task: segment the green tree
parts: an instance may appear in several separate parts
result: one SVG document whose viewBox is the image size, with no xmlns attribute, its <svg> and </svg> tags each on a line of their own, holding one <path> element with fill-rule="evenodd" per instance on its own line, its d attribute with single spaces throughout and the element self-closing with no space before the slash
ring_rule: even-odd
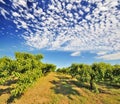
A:
<svg viewBox="0 0 120 104">
<path fill-rule="evenodd" d="M 70 70 L 69 72 L 72 77 L 72 78 L 77 76 L 79 74 L 79 70 L 80 70 L 79 64 L 74 63 L 74 65 L 73 63 L 70 67 L 69 66 Z"/>
<path fill-rule="evenodd" d="M 68 67 L 64 67 L 62 68 L 58 68 L 57 71 L 58 72 L 65 74 L 69 74 L 70 72 L 70 68 Z"/>
<path fill-rule="evenodd" d="M 79 71 L 78 72 L 79 76 L 79 80 L 82 82 L 89 82 L 90 78 L 90 73 L 89 73 L 91 69 L 90 65 L 84 64 L 79 64 Z"/>
<path fill-rule="evenodd" d="M 117 64 L 113 66 L 113 70 L 112 74 L 113 76 L 113 81 L 116 85 L 120 85 L 120 65 Z"/>
<path fill-rule="evenodd" d="M 11 59 L 7 57 L 4 57 L 0 59 L 0 83 L 3 84 L 9 79 L 11 78 L 8 76 L 11 76 L 12 70 L 12 66 L 13 60 L 11 60 Z"/>
<path fill-rule="evenodd" d="M 44 67 L 42 69 L 42 73 L 46 75 L 46 74 L 50 72 L 54 72 L 56 70 L 56 66 L 53 64 L 44 64 Z"/>
</svg>

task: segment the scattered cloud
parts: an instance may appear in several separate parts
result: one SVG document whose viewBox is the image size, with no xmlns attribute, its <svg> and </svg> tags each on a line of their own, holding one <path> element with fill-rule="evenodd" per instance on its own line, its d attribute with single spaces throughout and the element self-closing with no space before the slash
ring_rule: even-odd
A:
<svg viewBox="0 0 120 104">
<path fill-rule="evenodd" d="M 105 51 L 100 51 L 102 52 L 98 52 L 97 55 L 99 56 L 107 54 L 107 52 Z"/>
<path fill-rule="evenodd" d="M 6 3 L 2 0 L 0 0 L 1 3 L 5 4 Z"/>
<path fill-rule="evenodd" d="M 81 53 L 78 51 L 79 52 L 75 52 L 70 55 L 72 56 L 80 56 Z"/>
<path fill-rule="evenodd" d="M 116 53 L 120 51 L 120 11 L 117 7 L 119 5 L 119 0 L 87 0 L 89 1 L 83 0 L 57 0 L 59 1 L 54 0 L 50 0 L 47 2 L 43 0 L 39 1 L 39 0 L 34 1 L 30 0 L 26 1 L 27 0 L 9 0 L 12 2 L 11 7 L 12 9 L 9 11 L 1 7 L 0 10 L 0 14 L 6 19 L 10 18 L 11 13 L 12 15 L 12 19 L 14 23 L 15 23 L 18 29 L 22 29 L 26 30 L 21 37 L 23 37 L 26 42 L 26 44 L 32 48 L 40 49 L 68 51 L 75 52 L 70 55 L 73 56 L 80 55 L 81 50 L 82 51 L 92 51 L 96 52 L 97 55 L 100 56 L 99 58 L 109 59 L 110 53 L 109 55 L 108 52 L 113 52 L 115 53 L 110 55 L 116 57 Z M 0 0 L 0 2 L 5 3 L 7 3 L 2 0 Z M 113 58 L 113 59 L 117 59 L 118 58 Z M 9 16 L 5 16 L 8 15 L 9 13 Z"/>
<path fill-rule="evenodd" d="M 0 7 L 0 12 L 5 19 L 7 19 L 7 16 L 6 15 L 10 14 L 4 9 Z"/>
<path fill-rule="evenodd" d="M 104 55 L 98 57 L 98 59 L 109 60 L 120 60 L 120 52 L 116 52 L 118 53 L 115 53 Z"/>
</svg>

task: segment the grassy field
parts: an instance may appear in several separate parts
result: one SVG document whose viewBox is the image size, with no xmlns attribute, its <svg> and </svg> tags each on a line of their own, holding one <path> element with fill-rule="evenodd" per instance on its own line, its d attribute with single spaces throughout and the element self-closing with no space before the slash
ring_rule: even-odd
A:
<svg viewBox="0 0 120 104">
<path fill-rule="evenodd" d="M 37 104 L 120 104 L 120 88 L 115 88 L 108 86 L 98 85 L 99 89 L 101 89 L 99 94 L 91 92 L 88 87 L 89 86 L 84 86 L 84 87 L 76 80 L 71 78 L 70 76 L 58 73 L 51 73 L 46 76 L 41 78 L 28 89 L 26 91 L 19 99 L 15 99 L 14 102 L 10 103 L 9 102 L 8 100 L 10 96 L 10 90 L 11 90 L 13 85 L 9 86 L 8 85 L 0 86 L 0 104 Z"/>
</svg>

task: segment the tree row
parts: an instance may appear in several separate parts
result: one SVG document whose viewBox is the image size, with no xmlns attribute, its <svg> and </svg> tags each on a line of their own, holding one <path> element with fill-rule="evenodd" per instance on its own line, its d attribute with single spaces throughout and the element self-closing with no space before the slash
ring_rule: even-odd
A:
<svg viewBox="0 0 120 104">
<path fill-rule="evenodd" d="M 43 59 L 43 55 L 39 54 L 33 55 L 35 54 L 25 53 L 16 52 L 15 55 L 15 59 L 12 59 L 8 57 L 4 57 L 0 58 L 0 85 L 12 84 L 12 90 L 10 91 L 11 95 L 11 98 L 14 99 L 14 98 L 22 95 L 27 88 L 33 84 L 36 80 L 42 76 L 47 75 L 47 73 L 52 72 L 50 71 L 55 71 L 56 67 L 55 65 L 51 64 L 47 64 L 42 62 L 41 60 Z"/>
<path fill-rule="evenodd" d="M 114 65 L 109 64 L 107 63 L 101 62 L 99 63 L 93 63 L 92 65 L 82 64 L 72 64 L 71 66 L 64 68 L 59 68 L 57 71 L 62 73 L 71 75 L 73 79 L 74 78 L 75 78 L 81 83 L 89 83 L 90 89 L 96 92 L 100 92 L 99 91 L 96 85 L 97 84 L 101 83 L 106 84 L 117 86 L 119 86 L 120 88 L 120 65 L 116 65 L 118 64 Z"/>
</svg>

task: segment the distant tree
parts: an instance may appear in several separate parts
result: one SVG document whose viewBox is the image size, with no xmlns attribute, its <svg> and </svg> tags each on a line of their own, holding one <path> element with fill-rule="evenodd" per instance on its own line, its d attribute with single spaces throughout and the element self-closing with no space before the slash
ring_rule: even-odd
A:
<svg viewBox="0 0 120 104">
<path fill-rule="evenodd" d="M 116 84 L 120 85 L 120 65 L 117 65 L 117 64 L 113 66 L 113 73 L 112 71 L 113 78 L 113 82 Z"/>
<path fill-rule="evenodd" d="M 104 82 L 111 82 L 113 79 L 113 73 L 112 75 L 113 71 L 113 66 L 110 64 L 106 64 L 106 69 L 104 77 Z"/>
<path fill-rule="evenodd" d="M 69 72 L 72 77 L 72 78 L 77 76 L 79 74 L 79 70 L 80 70 L 79 64 L 74 64 L 76 63 L 72 64 L 69 68 L 70 68 L 70 71 Z"/>
<path fill-rule="evenodd" d="M 79 76 L 79 80 L 82 82 L 89 82 L 90 78 L 90 72 L 91 68 L 90 65 L 84 64 L 79 64 L 79 71 L 78 72 Z"/>
<path fill-rule="evenodd" d="M 69 74 L 70 72 L 70 68 L 68 67 L 62 67 L 64 68 L 59 68 L 55 71 L 65 74 Z"/>
<path fill-rule="evenodd" d="M 98 63 L 93 63 L 92 65 L 92 69 L 94 72 L 96 76 L 96 81 L 103 81 L 104 79 L 104 74 L 105 76 L 106 67 L 109 66 L 105 63 L 102 62 Z"/>
<path fill-rule="evenodd" d="M 42 69 L 42 73 L 45 74 L 49 73 L 50 72 L 54 72 L 56 70 L 56 66 L 53 64 L 44 64 L 44 67 Z"/>
<path fill-rule="evenodd" d="M 120 84 L 120 65 L 115 65 L 113 66 L 110 64 L 102 62 L 98 62 L 100 63 L 93 63 L 92 65 L 82 64 L 77 64 L 75 63 L 70 66 L 71 67 L 66 68 L 62 68 L 57 71 L 67 74 L 65 73 L 69 74 L 68 73 L 73 77 L 77 78 L 80 82 L 84 83 L 85 82 L 89 82 L 90 86 L 90 89 L 95 91 L 97 92 L 98 90 L 96 84 L 101 82 L 106 83 L 111 82 L 109 83 Z"/>
<path fill-rule="evenodd" d="M 35 54 L 35 59 L 39 61 L 42 61 L 40 60 L 44 58 L 42 54 L 37 54 L 36 56 Z"/>
</svg>

